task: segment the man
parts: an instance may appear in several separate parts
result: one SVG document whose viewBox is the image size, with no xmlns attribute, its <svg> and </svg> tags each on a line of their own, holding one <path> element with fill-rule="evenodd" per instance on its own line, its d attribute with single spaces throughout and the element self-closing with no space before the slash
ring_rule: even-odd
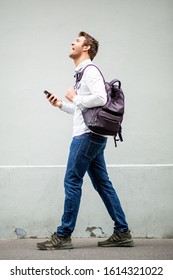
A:
<svg viewBox="0 0 173 280">
<path fill-rule="evenodd" d="M 66 103 L 53 94 L 47 97 L 49 102 L 54 106 L 58 106 L 61 110 L 74 115 L 73 120 L 73 136 L 70 148 L 69 156 L 64 181 L 65 193 L 64 212 L 61 221 L 61 225 L 57 227 L 56 232 L 51 236 L 50 240 L 41 243 L 37 243 L 37 247 L 42 250 L 53 249 L 69 249 L 74 248 L 71 239 L 71 235 L 74 230 L 78 213 L 80 203 L 83 178 L 86 172 L 87 172 L 95 189 L 99 194 L 103 201 L 107 209 L 110 216 L 114 222 L 114 231 L 112 236 L 108 239 L 102 242 L 98 242 L 98 246 L 106 247 L 113 246 L 132 246 L 134 245 L 123 210 L 117 195 L 109 179 L 104 158 L 104 150 L 106 146 L 107 137 L 91 133 L 85 124 L 81 113 L 84 108 L 103 106 L 107 100 L 107 96 L 102 76 L 96 67 L 91 66 L 86 69 L 80 82 L 76 88 L 72 88 L 67 91 L 65 96 L 70 102 Z M 87 64 L 91 64 L 98 50 L 99 43 L 95 39 L 85 32 L 80 32 L 76 40 L 72 44 L 72 48 L 69 57 L 73 59 L 76 67 L 75 71 L 80 72 Z"/>
</svg>

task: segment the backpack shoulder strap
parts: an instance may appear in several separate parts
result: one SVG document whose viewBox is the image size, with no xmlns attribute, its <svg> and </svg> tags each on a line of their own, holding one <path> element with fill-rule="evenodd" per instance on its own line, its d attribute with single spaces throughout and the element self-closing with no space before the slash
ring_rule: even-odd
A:
<svg viewBox="0 0 173 280">
<path fill-rule="evenodd" d="M 80 79 L 81 80 L 85 70 L 87 67 L 92 66 L 96 67 L 100 73 L 103 79 L 103 80 L 105 84 L 105 80 L 103 75 L 101 71 L 96 65 L 92 64 L 89 64 L 85 66 L 81 71 L 77 72 L 74 76 L 76 80 L 76 84 L 79 83 Z"/>
</svg>

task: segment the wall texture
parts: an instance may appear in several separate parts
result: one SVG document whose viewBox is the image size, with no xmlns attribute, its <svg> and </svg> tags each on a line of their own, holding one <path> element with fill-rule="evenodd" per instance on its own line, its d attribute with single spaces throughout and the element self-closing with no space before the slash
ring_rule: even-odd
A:
<svg viewBox="0 0 173 280">
<path fill-rule="evenodd" d="M 172 59 L 173 37 L 172 33 L 173 21 L 173 2 L 169 0 L 90 0 L 86 1 L 80 0 L 39 0 L 35 1 L 11 0 L 0 0 L 0 157 L 0 238 L 15 238 L 20 235 L 28 237 L 34 236 L 41 237 L 49 236 L 56 228 L 60 221 L 63 208 L 63 180 L 72 130 L 72 117 L 47 104 L 43 92 L 46 88 L 64 98 L 65 90 L 73 85 L 73 77 L 74 65 L 68 56 L 71 42 L 75 39 L 79 31 L 85 30 L 100 41 L 100 49 L 95 62 L 101 69 L 107 80 L 119 78 L 122 82 L 126 98 L 126 111 L 123 127 L 124 141 L 115 150 L 113 140 L 109 139 L 106 151 L 106 157 L 109 173 L 122 202 L 129 224 L 134 236 L 139 237 L 173 237 L 173 182 L 173 137 L 172 124 L 173 112 L 172 77 L 173 63 Z M 74 236 L 106 236 L 112 233 L 113 225 L 100 199 L 93 189 L 87 175 L 83 187 L 83 194 L 80 211 Z"/>
</svg>

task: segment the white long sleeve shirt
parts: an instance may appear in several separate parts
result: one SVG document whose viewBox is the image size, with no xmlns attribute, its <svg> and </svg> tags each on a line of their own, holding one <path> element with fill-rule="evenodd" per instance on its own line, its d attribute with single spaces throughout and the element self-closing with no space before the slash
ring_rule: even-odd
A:
<svg viewBox="0 0 173 280">
<path fill-rule="evenodd" d="M 101 106 L 105 105 L 107 101 L 107 95 L 103 79 L 99 71 L 96 67 L 89 66 L 85 70 L 81 80 L 78 85 L 77 91 L 77 95 L 73 98 L 73 103 L 68 103 L 63 101 L 62 104 L 61 110 L 74 115 L 73 118 L 73 137 L 76 136 L 86 133 L 91 131 L 86 127 L 86 126 L 84 122 L 82 114 L 82 110 L 85 108 L 89 108 Z M 80 72 L 85 66 L 89 64 L 93 64 L 90 59 L 86 59 L 86 60 L 76 67 L 75 72 Z"/>
</svg>

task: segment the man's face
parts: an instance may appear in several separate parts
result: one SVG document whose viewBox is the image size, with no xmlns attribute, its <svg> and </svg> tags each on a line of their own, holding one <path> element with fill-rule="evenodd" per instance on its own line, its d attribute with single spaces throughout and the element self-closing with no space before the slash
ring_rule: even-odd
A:
<svg viewBox="0 0 173 280">
<path fill-rule="evenodd" d="M 70 58 L 74 59 L 78 59 L 82 54 L 84 50 L 85 45 L 84 47 L 83 44 L 84 46 L 85 37 L 83 36 L 78 37 L 74 42 L 72 42 L 71 46 L 72 46 L 69 56 Z"/>
</svg>

